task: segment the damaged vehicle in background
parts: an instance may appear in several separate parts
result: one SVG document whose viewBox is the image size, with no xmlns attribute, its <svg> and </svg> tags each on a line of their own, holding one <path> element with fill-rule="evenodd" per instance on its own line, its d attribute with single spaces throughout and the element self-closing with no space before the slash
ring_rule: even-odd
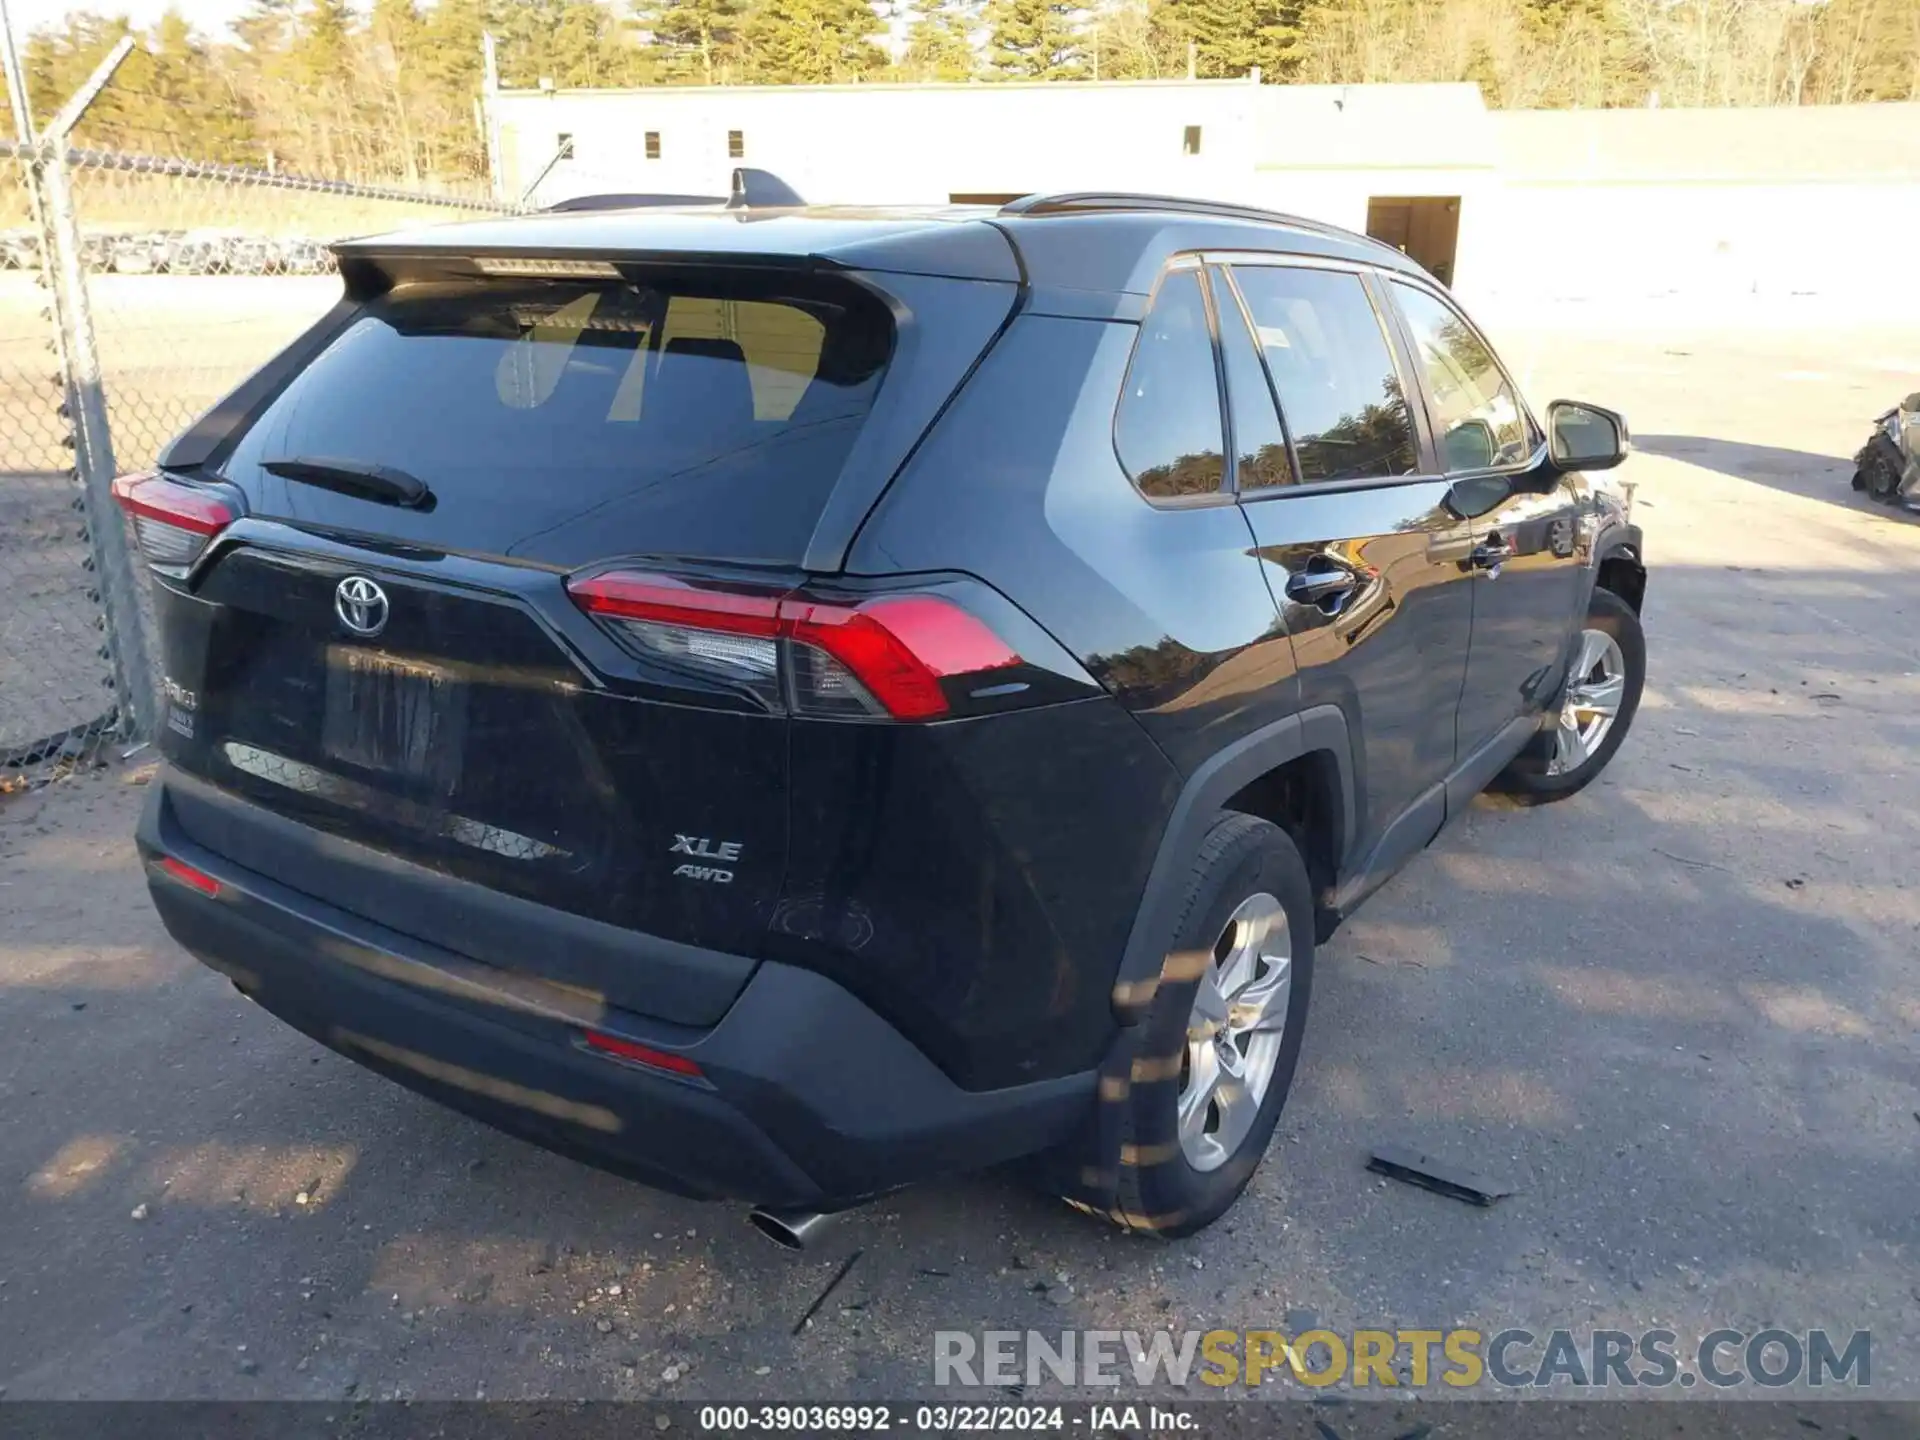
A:
<svg viewBox="0 0 1920 1440">
<path fill-rule="evenodd" d="M 1882 503 L 1898 505 L 1913 513 L 1920 513 L 1920 391 L 1908 396 L 1899 406 L 1878 417 L 1874 433 L 1855 458 L 1856 466 L 1851 487 Z"/>
</svg>

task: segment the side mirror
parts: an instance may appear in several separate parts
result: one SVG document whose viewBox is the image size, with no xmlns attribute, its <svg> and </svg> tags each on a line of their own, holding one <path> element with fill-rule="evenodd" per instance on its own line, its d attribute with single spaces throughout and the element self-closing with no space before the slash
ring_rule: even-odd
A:
<svg viewBox="0 0 1920 1440">
<path fill-rule="evenodd" d="M 1631 452 L 1631 435 L 1624 415 L 1597 406 L 1565 400 L 1556 400 L 1548 406 L 1549 452 L 1556 467 L 1563 470 L 1602 470 L 1618 467 Z"/>
<path fill-rule="evenodd" d="M 1445 434 L 1443 446 L 1449 472 L 1467 471 L 1492 467 L 1496 457 L 1496 439 L 1492 425 L 1484 419 L 1470 418 L 1457 424 Z"/>
</svg>

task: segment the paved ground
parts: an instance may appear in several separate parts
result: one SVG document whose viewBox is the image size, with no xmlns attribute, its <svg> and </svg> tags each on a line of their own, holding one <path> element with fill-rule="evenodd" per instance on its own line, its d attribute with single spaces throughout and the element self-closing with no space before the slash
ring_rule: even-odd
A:
<svg viewBox="0 0 1920 1440">
<path fill-rule="evenodd" d="M 1628 407 L 1645 452 L 1630 465 L 1656 566 L 1647 612 L 1654 670 L 1636 731 L 1608 777 L 1572 804 L 1524 813 L 1482 802 L 1323 952 L 1302 1076 L 1267 1163 L 1236 1213 L 1202 1238 L 1172 1247 L 1123 1238 L 994 1176 L 906 1193 L 851 1217 L 815 1251 L 789 1258 L 748 1232 L 737 1212 L 664 1198 L 523 1147 L 363 1073 L 254 1010 L 170 945 L 147 907 L 127 840 L 141 792 L 113 772 L 0 803 L 0 1382 L 9 1396 L 894 1396 L 926 1393 L 933 1330 L 998 1326 L 1508 1327 L 1872 1329 L 1874 1391 L 1920 1398 L 1920 896 L 1912 859 L 1920 850 L 1920 525 L 1855 501 L 1844 464 L 1872 417 L 1920 378 L 1916 333 L 1664 335 L 1616 329 L 1508 339 L 1538 401 L 1567 392 Z M 1517 1195 L 1477 1210 L 1365 1174 L 1365 1152 L 1383 1140 L 1419 1145 L 1516 1181 Z M 856 1247 L 861 1257 L 801 1334 L 794 1324 Z"/>
</svg>

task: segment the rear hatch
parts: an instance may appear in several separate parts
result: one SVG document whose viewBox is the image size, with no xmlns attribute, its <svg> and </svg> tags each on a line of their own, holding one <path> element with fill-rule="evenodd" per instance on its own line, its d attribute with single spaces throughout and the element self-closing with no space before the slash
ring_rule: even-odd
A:
<svg viewBox="0 0 1920 1440">
<path fill-rule="evenodd" d="M 691 665 L 591 618 L 566 585 L 618 558 L 703 583 L 779 593 L 797 584 L 808 540 L 871 411 L 896 339 L 887 306 L 845 276 L 733 269 L 677 271 L 671 280 L 478 278 L 408 286 L 367 302 L 229 445 L 182 479 L 231 500 L 239 518 L 164 587 L 170 759 L 228 793 L 352 843 L 340 853 L 404 862 L 671 945 L 756 957 L 779 894 L 787 857 L 788 737 L 780 707 L 727 680 L 724 646 Z M 587 987 L 617 1005 L 694 1024 L 717 1020 L 745 973 L 694 1003 L 661 1004 L 644 964 L 624 964 L 619 947 L 583 946 L 568 956 L 483 956 Z M 457 939 L 393 884 L 359 884 L 321 848 L 310 871 L 273 877 L 400 932 L 448 945 Z M 236 831 L 204 824 L 196 841 L 234 847 Z"/>
</svg>

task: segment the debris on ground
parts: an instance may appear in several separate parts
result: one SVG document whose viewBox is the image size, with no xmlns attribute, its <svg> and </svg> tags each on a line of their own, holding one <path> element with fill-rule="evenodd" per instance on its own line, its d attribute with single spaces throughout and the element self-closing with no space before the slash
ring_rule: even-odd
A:
<svg viewBox="0 0 1920 1440">
<path fill-rule="evenodd" d="M 864 1252 L 857 1247 L 847 1258 L 825 1287 L 816 1297 L 794 1325 L 791 1333 L 797 1337 L 833 1292 L 843 1281 Z"/>
<path fill-rule="evenodd" d="M 1733 873 L 1722 866 L 1708 861 L 1692 858 L 1654 847 L 1653 853 L 1661 855 L 1680 864 L 1696 868 L 1713 870 L 1729 874 Z"/>
<path fill-rule="evenodd" d="M 1515 1192 L 1512 1186 L 1491 1180 L 1467 1169 L 1424 1154 L 1397 1146 L 1382 1146 L 1373 1151 L 1367 1167 L 1369 1171 L 1478 1206 L 1487 1207 Z"/>
</svg>

